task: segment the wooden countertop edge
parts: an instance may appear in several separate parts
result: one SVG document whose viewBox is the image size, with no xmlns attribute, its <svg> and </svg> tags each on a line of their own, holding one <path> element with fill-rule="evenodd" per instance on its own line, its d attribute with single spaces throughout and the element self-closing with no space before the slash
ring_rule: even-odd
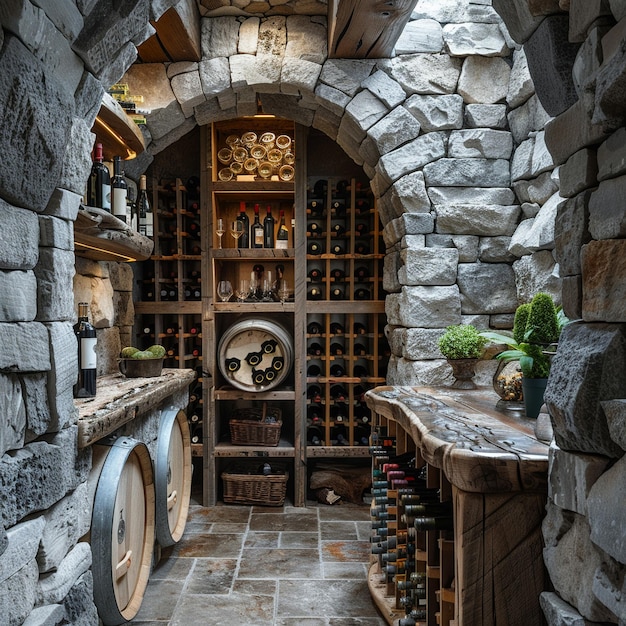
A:
<svg viewBox="0 0 626 626">
<path fill-rule="evenodd" d="M 387 386 L 374 388 L 366 393 L 367 404 L 375 412 L 398 423 L 412 438 L 426 462 L 444 471 L 449 481 L 458 488 L 468 492 L 489 493 L 516 491 L 544 491 L 547 486 L 548 455 L 549 445 L 536 440 L 530 429 L 531 421 L 524 417 L 518 423 L 504 415 L 500 417 L 495 409 L 497 397 L 493 395 L 494 411 L 485 410 L 484 402 L 485 390 L 459 392 L 444 388 Z M 424 411 L 422 417 L 405 402 L 421 399 L 443 402 L 445 409 L 440 416 L 436 410 L 429 413 Z M 424 419 L 430 419 L 431 424 L 424 423 Z"/>
<path fill-rule="evenodd" d="M 164 369 L 161 376 L 150 378 L 126 378 L 119 373 L 98 378 L 98 391 L 95 398 L 75 400 L 79 412 L 78 425 L 78 448 L 84 448 L 95 443 L 100 439 L 110 434 L 126 423 L 154 409 L 166 398 L 182 390 L 190 384 L 196 377 L 195 371 L 190 369 Z"/>
</svg>

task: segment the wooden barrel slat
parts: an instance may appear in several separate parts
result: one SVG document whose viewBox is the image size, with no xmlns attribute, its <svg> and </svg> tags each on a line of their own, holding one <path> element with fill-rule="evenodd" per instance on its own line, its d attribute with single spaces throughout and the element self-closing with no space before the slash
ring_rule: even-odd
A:
<svg viewBox="0 0 626 626">
<path fill-rule="evenodd" d="M 168 408 L 162 412 L 159 430 L 155 463 L 156 532 L 157 540 L 161 546 L 166 547 L 178 542 L 182 536 L 186 525 L 191 491 L 192 467 L 189 425 L 184 411 L 173 408 Z"/>
<path fill-rule="evenodd" d="M 99 473 L 95 494 L 90 534 L 93 556 L 94 600 L 104 626 L 117 626 L 132 620 L 139 610 L 148 581 L 151 567 L 155 530 L 155 494 L 151 459 L 146 445 L 130 437 L 104 439 L 95 449 L 105 448 L 104 459 L 96 468 Z M 98 450 L 96 457 L 101 458 L 102 451 Z"/>
</svg>

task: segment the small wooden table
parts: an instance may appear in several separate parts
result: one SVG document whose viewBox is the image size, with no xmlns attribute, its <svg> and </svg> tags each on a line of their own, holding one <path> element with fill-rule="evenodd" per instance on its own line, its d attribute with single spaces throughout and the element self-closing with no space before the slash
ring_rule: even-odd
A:
<svg viewBox="0 0 626 626">
<path fill-rule="evenodd" d="M 379 422 L 396 423 L 410 438 L 426 463 L 439 469 L 452 486 L 454 518 L 454 569 L 453 594 L 454 610 L 439 608 L 437 623 L 459 626 L 526 626 L 544 624 L 538 596 L 546 587 L 547 580 L 543 565 L 541 524 L 547 499 L 548 444 L 538 441 L 534 435 L 535 421 L 516 414 L 495 410 L 497 397 L 492 390 L 480 389 L 473 391 L 440 388 L 388 386 L 369 390 L 366 395 L 367 404 L 377 414 Z M 451 596 L 451 590 L 442 583 L 440 596 Z M 398 612 L 382 610 L 387 618 L 396 619 Z M 380 585 L 369 584 L 373 595 L 380 594 Z M 380 606 L 389 608 L 387 600 L 375 597 Z"/>
</svg>

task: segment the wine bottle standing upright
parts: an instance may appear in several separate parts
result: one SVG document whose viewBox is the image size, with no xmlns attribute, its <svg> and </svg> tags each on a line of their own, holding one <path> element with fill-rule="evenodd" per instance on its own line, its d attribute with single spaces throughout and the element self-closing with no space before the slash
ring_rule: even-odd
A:
<svg viewBox="0 0 626 626">
<path fill-rule="evenodd" d="M 97 366 L 96 347 L 97 342 L 95 329 L 89 321 L 88 316 L 89 303 L 81 302 L 78 306 L 78 321 L 74 327 L 74 331 L 78 341 L 78 377 L 73 390 L 74 397 L 81 398 L 94 397 L 96 394 L 96 370 Z"/>
<path fill-rule="evenodd" d="M 121 165 L 121 156 L 114 156 L 114 175 L 111 181 L 112 197 L 111 195 L 112 207 L 112 211 L 113 215 L 122 221 L 126 222 L 127 218 L 127 184 L 122 174 Z"/>
<path fill-rule="evenodd" d="M 103 148 L 101 143 L 97 143 L 95 149 L 94 159 L 90 175 L 88 180 L 87 193 L 87 205 L 109 211 L 111 211 L 111 183 L 109 169 L 103 164 Z"/>
<path fill-rule="evenodd" d="M 272 206 L 268 205 L 266 211 L 266 217 L 264 218 L 263 227 L 264 236 L 263 241 L 263 248 L 275 248 L 275 235 L 274 231 L 275 227 L 275 220 L 271 213 L 271 207 Z"/>
<path fill-rule="evenodd" d="M 236 219 L 242 222 L 243 226 L 243 233 L 239 238 L 237 244 L 239 249 L 246 249 L 250 247 L 250 235 L 249 237 L 250 229 L 249 219 L 246 213 L 246 206 L 244 201 L 240 201 L 240 212 Z"/>
<path fill-rule="evenodd" d="M 139 194 L 137 205 L 137 210 L 139 217 L 139 232 L 148 237 L 153 237 L 153 213 L 148 198 L 146 184 L 146 175 L 140 175 Z"/>
<path fill-rule="evenodd" d="M 282 208 L 279 212 L 279 223 L 278 230 L 276 236 L 276 249 L 287 249 L 289 246 L 289 232 L 286 225 L 285 220 L 284 210 Z"/>
<path fill-rule="evenodd" d="M 264 241 L 264 230 L 263 226 L 260 222 L 259 213 L 259 205 L 255 203 L 254 212 L 254 221 L 252 225 L 252 248 L 262 248 Z"/>
</svg>

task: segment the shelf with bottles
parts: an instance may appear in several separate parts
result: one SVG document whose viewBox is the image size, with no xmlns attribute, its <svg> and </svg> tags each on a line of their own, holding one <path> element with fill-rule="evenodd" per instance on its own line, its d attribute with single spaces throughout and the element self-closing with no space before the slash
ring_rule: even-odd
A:
<svg viewBox="0 0 626 626">
<path fill-rule="evenodd" d="M 212 148 L 213 178 L 214 185 L 242 185 L 248 183 L 271 185 L 293 185 L 295 174 L 295 128 L 293 123 L 285 119 L 268 116 L 260 116 L 213 123 L 211 144 Z"/>
</svg>

